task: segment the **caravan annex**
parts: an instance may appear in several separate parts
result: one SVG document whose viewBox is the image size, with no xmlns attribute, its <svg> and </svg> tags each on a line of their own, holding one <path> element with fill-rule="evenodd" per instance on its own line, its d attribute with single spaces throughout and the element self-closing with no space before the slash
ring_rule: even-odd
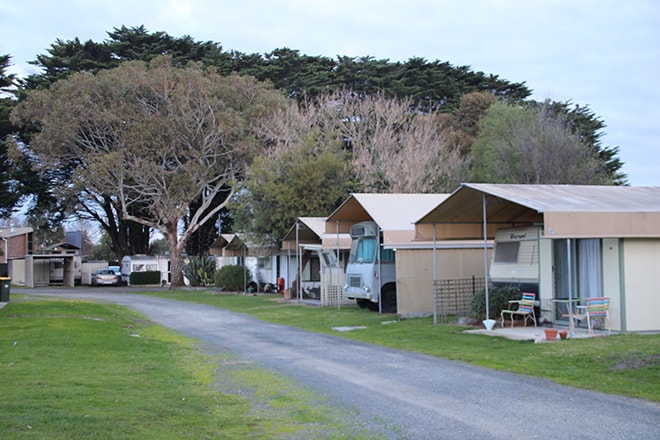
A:
<svg viewBox="0 0 660 440">
<path fill-rule="evenodd" d="M 331 238 L 333 233 L 348 233 L 354 225 L 364 222 L 373 222 L 380 231 L 378 246 L 384 251 L 384 255 L 393 255 L 395 267 L 394 274 L 396 313 L 402 317 L 428 316 L 434 314 L 434 282 L 437 276 L 447 279 L 465 278 L 475 276 L 483 278 L 484 269 L 480 243 L 472 241 L 458 242 L 454 241 L 439 243 L 432 239 L 418 240 L 415 236 L 415 222 L 447 198 L 448 194 L 365 194 L 357 193 L 352 195 L 326 219 L 326 231 Z M 445 249 L 440 258 L 436 258 L 439 254 L 434 251 L 434 247 L 441 247 Z M 376 265 L 369 271 L 378 273 Z M 346 272 L 347 282 L 350 274 L 348 266 Z M 354 282 L 356 286 L 362 282 Z"/>
<path fill-rule="evenodd" d="M 507 252 L 509 261 L 504 263 L 501 270 L 495 270 L 495 261 L 491 262 L 491 275 L 499 282 L 522 283 L 533 281 L 520 276 L 528 262 L 538 264 L 538 296 L 543 317 L 551 321 L 562 320 L 552 305 L 553 300 L 575 298 L 610 297 L 610 327 L 616 331 L 659 331 L 660 325 L 657 312 L 660 306 L 660 187 L 635 187 L 613 186 L 486 184 L 463 184 L 441 204 L 417 222 L 417 236 L 428 237 L 434 235 L 442 240 L 463 239 L 495 239 L 495 258 L 497 258 L 498 239 L 511 238 L 511 229 L 538 228 L 539 236 L 532 260 L 525 260 L 520 252 L 515 258 L 510 248 Z"/>
<path fill-rule="evenodd" d="M 327 233 L 325 229 L 326 223 L 326 217 L 299 217 L 296 222 L 281 240 L 281 254 L 280 276 L 284 278 L 285 287 L 289 296 L 293 299 L 313 298 L 320 301 L 321 306 L 347 305 L 354 304 L 354 301 L 348 300 L 342 295 L 344 280 L 343 270 L 347 261 L 350 244 L 350 239 L 347 234 Z"/>
</svg>

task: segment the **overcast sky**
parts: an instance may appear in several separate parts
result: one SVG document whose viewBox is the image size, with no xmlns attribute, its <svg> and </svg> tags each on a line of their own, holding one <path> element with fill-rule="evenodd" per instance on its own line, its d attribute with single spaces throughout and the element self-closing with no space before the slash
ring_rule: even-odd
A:
<svg viewBox="0 0 660 440">
<path fill-rule="evenodd" d="M 144 25 L 149 32 L 163 31 L 174 37 L 189 35 L 196 40 L 218 42 L 227 50 L 232 49 L 247 53 L 266 53 L 285 46 L 309 55 L 339 56 L 368 56 L 393 61 L 405 61 L 412 57 L 446 61 L 456 66 L 468 65 L 475 71 L 482 71 L 513 82 L 525 82 L 537 100 L 569 101 L 588 106 L 607 124 L 603 145 L 620 147 L 620 154 L 630 185 L 660 185 L 660 1 L 656 0 L 401 0 L 114 0 L 110 1 L 66 0 L 47 2 L 40 0 L 0 0 L 0 54 L 10 54 L 14 65 L 11 72 L 22 75 L 35 69 L 26 63 L 46 51 L 57 38 L 103 41 L 114 28 Z"/>
</svg>

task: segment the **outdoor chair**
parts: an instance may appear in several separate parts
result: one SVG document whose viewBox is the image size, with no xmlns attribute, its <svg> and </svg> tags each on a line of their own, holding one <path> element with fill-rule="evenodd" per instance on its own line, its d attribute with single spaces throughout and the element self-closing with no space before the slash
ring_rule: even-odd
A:
<svg viewBox="0 0 660 440">
<path fill-rule="evenodd" d="M 586 319 L 589 334 L 593 334 L 593 330 L 594 324 L 600 322 L 604 328 L 606 328 L 611 335 L 611 331 L 609 323 L 609 311 L 610 297 L 595 297 L 586 299 L 586 305 L 581 305 L 577 306 L 577 313 L 574 317 L 575 320 L 580 321 Z"/>
<path fill-rule="evenodd" d="M 509 300 L 509 306 L 510 310 L 501 310 L 501 326 L 504 327 L 504 314 L 510 314 L 511 320 L 511 327 L 513 328 L 515 314 L 523 317 L 525 327 L 527 324 L 527 320 L 531 319 L 535 327 L 537 326 L 534 308 L 536 300 L 536 293 L 523 293 L 521 300 Z M 512 308 L 513 304 L 518 304 L 517 310 Z"/>
</svg>

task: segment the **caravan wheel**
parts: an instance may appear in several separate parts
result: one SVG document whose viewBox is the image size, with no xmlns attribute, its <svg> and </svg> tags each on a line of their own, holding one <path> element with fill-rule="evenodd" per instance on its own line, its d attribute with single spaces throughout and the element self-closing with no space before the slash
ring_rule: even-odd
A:
<svg viewBox="0 0 660 440">
<path fill-rule="evenodd" d="M 367 308 L 369 304 L 369 301 L 364 299 L 356 299 L 357 305 L 362 309 Z"/>
</svg>

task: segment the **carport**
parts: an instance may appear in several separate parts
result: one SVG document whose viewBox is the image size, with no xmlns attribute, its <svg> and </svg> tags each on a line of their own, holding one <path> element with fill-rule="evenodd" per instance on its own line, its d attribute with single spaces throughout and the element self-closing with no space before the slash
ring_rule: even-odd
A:
<svg viewBox="0 0 660 440">
<path fill-rule="evenodd" d="M 63 259 L 63 286 L 68 287 L 74 287 L 75 283 L 74 268 L 74 257 L 76 256 L 69 253 L 50 253 L 48 254 L 33 254 L 25 256 L 25 285 L 30 288 L 35 287 L 34 268 L 35 261 L 44 260 L 50 260 L 54 258 Z"/>
</svg>

